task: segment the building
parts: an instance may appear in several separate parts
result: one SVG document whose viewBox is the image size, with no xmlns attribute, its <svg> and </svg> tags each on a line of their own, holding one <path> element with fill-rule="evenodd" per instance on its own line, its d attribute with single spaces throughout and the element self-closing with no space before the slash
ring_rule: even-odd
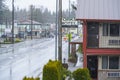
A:
<svg viewBox="0 0 120 80">
<path fill-rule="evenodd" d="M 33 38 L 40 38 L 41 35 L 40 35 L 42 31 L 42 24 L 38 22 L 35 21 L 31 21 L 31 20 L 22 20 L 22 21 L 19 21 L 17 25 L 19 29 L 19 36 L 20 38 L 25 38 L 26 35 L 28 38 L 31 37 L 31 34 L 32 34 L 32 36 Z M 31 24 L 32 24 L 32 28 L 31 28 Z M 31 33 L 32 32 L 32 33 Z"/>
<path fill-rule="evenodd" d="M 77 4 L 76 19 L 80 21 L 82 21 L 81 22 L 83 26 L 83 44 L 84 62 L 84 67 L 87 67 L 90 71 L 91 77 L 95 80 L 120 80 L 120 4 L 120 0 L 77 0 Z"/>
<path fill-rule="evenodd" d="M 5 38 L 12 38 L 12 25 L 10 24 L 1 24 L 0 27 L 0 37 Z M 15 38 L 18 34 L 18 30 L 17 25 L 14 25 L 14 36 Z M 16 23 L 15 22 L 15 24 L 16 24 Z"/>
<path fill-rule="evenodd" d="M 3 37 L 1 36 L 5 34 L 5 30 L 6 26 L 1 24 L 0 27 L 0 37 Z"/>
</svg>

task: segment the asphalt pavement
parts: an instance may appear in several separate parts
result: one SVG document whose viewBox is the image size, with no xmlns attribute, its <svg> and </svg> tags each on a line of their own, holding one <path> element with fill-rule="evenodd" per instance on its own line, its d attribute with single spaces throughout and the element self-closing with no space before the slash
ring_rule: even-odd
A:
<svg viewBox="0 0 120 80">
<path fill-rule="evenodd" d="M 45 39 L 39 40 L 40 39 L 36 40 L 29 40 L 19 43 L 13 45 L 13 44 L 6 45 L 2 45 L 1 52 L 0 52 L 0 80 L 17 80 L 21 80 L 22 76 L 28 75 L 33 76 L 33 75 L 38 76 L 42 76 L 42 72 L 41 71 L 44 64 L 46 64 L 49 59 L 56 59 L 53 57 L 55 57 L 54 53 L 55 53 L 54 51 L 55 47 L 54 43 L 54 39 Z M 72 63 L 67 62 L 68 58 L 68 43 L 64 41 L 63 42 L 62 51 L 63 51 L 62 55 L 63 59 L 66 58 L 66 62 L 68 63 L 69 67 L 68 69 L 71 71 L 73 71 L 77 69 L 77 68 L 81 68 L 82 67 L 82 63 L 78 57 L 78 61 L 76 65 Z M 1 54 L 1 53 L 3 53 L 5 54 Z M 80 57 L 82 57 L 81 55 Z M 30 66 L 32 67 L 29 67 Z M 11 76 L 11 79 L 10 78 Z"/>
</svg>

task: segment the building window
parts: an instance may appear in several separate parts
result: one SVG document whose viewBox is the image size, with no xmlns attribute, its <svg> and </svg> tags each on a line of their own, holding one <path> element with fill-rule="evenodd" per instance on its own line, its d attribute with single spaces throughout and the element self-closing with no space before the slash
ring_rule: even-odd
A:
<svg viewBox="0 0 120 80">
<path fill-rule="evenodd" d="M 119 69 L 119 57 L 117 56 L 110 56 L 109 59 L 109 69 Z"/>
<path fill-rule="evenodd" d="M 109 40 L 109 45 L 120 45 L 120 40 Z"/>
<path fill-rule="evenodd" d="M 103 25 L 103 36 L 108 36 L 108 24 L 106 23 L 104 24 Z"/>
<path fill-rule="evenodd" d="M 103 56 L 102 59 L 102 69 L 107 69 L 108 67 L 108 56 Z"/>
<path fill-rule="evenodd" d="M 71 28 L 71 30 L 76 30 L 76 28 Z"/>
<path fill-rule="evenodd" d="M 102 56 L 102 69 L 119 69 L 119 62 L 120 64 L 119 56 Z"/>
<path fill-rule="evenodd" d="M 119 31 L 120 33 L 119 29 L 119 25 L 117 24 L 110 24 L 110 36 L 119 36 Z"/>
<path fill-rule="evenodd" d="M 115 24 L 103 23 L 103 36 L 120 36 L 120 25 L 119 24 Z"/>
</svg>

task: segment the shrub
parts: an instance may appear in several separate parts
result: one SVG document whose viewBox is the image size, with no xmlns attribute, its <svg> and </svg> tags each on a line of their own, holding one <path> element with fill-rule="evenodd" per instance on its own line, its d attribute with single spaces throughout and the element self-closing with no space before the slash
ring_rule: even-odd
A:
<svg viewBox="0 0 120 80">
<path fill-rule="evenodd" d="M 77 51 L 80 53 L 82 53 L 83 52 L 82 48 L 82 44 L 80 44 Z"/>
<path fill-rule="evenodd" d="M 35 78 L 31 77 L 31 78 L 25 76 L 23 79 L 24 80 L 40 80 L 40 78 L 39 77 Z"/>
<path fill-rule="evenodd" d="M 89 70 L 87 68 L 83 68 L 83 69 L 80 68 L 76 70 L 72 73 L 73 75 L 74 80 L 91 80 L 90 73 L 89 75 Z"/>
<path fill-rule="evenodd" d="M 5 39 L 4 42 L 6 44 L 10 44 L 11 43 L 9 39 Z"/>
<path fill-rule="evenodd" d="M 65 68 L 63 68 L 63 76 L 65 79 L 68 75 L 71 79 L 72 75 L 71 71 L 70 71 Z"/>
<path fill-rule="evenodd" d="M 75 56 L 70 56 L 68 60 L 68 62 L 76 63 L 77 62 L 77 58 L 73 57 Z"/>
<path fill-rule="evenodd" d="M 68 64 L 67 63 L 63 63 L 62 66 L 67 69 L 68 69 Z"/>
<path fill-rule="evenodd" d="M 15 42 L 21 42 L 21 41 L 18 37 L 17 39 L 16 37 Z"/>
<path fill-rule="evenodd" d="M 57 61 L 53 61 L 49 60 L 49 62 L 44 66 L 43 71 L 43 80 L 62 80 L 63 76 L 63 68 L 61 62 Z"/>
</svg>

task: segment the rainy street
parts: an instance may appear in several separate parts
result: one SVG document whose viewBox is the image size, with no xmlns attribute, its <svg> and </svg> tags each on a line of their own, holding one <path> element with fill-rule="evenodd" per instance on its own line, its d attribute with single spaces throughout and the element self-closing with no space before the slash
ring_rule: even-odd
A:
<svg viewBox="0 0 120 80">
<path fill-rule="evenodd" d="M 2 45 L 1 44 L 2 48 L 0 48 L 0 80 L 22 80 L 24 76 L 31 76 L 35 77 L 38 76 L 42 76 L 42 71 L 43 67 L 49 60 L 50 59 L 54 60 L 55 58 L 55 39 L 53 38 L 43 38 L 45 39 L 40 39 L 26 40 L 22 42 L 18 43 L 15 43 L 13 46 L 12 44 L 6 45 Z M 63 58 L 67 58 L 68 48 L 68 43 L 63 41 L 62 43 L 63 53 Z"/>
</svg>

